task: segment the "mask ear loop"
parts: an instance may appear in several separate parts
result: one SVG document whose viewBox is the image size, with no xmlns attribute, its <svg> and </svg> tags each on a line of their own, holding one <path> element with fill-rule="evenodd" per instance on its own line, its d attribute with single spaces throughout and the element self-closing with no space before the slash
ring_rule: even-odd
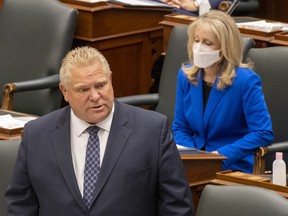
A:
<svg viewBox="0 0 288 216">
<path fill-rule="evenodd" d="M 221 49 L 217 50 L 214 51 L 217 51 L 219 56 L 219 60 L 218 61 L 222 59 L 223 57 L 224 59 L 223 53 L 222 55 Z"/>
</svg>

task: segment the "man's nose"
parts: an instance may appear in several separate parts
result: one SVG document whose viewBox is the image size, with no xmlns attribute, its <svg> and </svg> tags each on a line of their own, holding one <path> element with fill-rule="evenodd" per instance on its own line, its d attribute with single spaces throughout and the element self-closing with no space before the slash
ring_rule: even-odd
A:
<svg viewBox="0 0 288 216">
<path fill-rule="evenodd" d="M 92 88 L 90 91 L 90 100 L 96 100 L 100 97 L 99 90 L 95 89 L 97 88 Z"/>
</svg>

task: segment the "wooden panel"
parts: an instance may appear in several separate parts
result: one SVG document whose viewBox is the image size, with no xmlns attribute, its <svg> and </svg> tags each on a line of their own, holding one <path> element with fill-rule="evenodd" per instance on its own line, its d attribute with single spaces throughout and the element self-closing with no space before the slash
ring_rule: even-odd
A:
<svg viewBox="0 0 288 216">
<path fill-rule="evenodd" d="M 109 4 L 105 2 L 100 2 L 92 3 L 88 1 L 70 0 L 60 0 L 69 6 L 78 9 L 79 14 L 73 47 L 88 45 L 96 48 L 102 52 L 107 59 L 111 67 L 113 74 L 112 78 L 115 93 L 115 97 L 127 96 L 128 95 L 148 93 L 152 83 L 151 70 L 154 63 L 160 56 L 163 51 L 163 27 L 158 23 L 163 20 L 163 16 L 172 12 L 166 8 L 155 8 L 127 7 L 120 5 Z"/>
<path fill-rule="evenodd" d="M 189 183 L 194 184 L 195 182 L 204 181 L 215 178 L 216 177 L 216 173 L 222 170 L 222 161 L 226 159 L 223 155 L 220 155 L 202 151 L 198 150 L 189 151 L 188 153 L 184 150 L 185 151 L 180 151 L 181 156 Z"/>
<path fill-rule="evenodd" d="M 216 173 L 222 171 L 222 161 L 226 159 L 223 155 L 220 155 L 202 151 L 198 150 L 187 151 L 183 150 L 185 151 L 180 151 L 182 161 L 183 161 L 185 171 L 191 190 L 193 198 L 193 203 L 195 208 L 197 208 L 198 202 L 203 189 L 211 180 L 216 178 Z"/>
<path fill-rule="evenodd" d="M 288 22 L 287 10 L 288 6 L 288 1 L 286 0 L 259 0 L 259 9 L 257 13 L 257 17 L 265 19 L 275 20 L 277 21 Z"/>
<path fill-rule="evenodd" d="M 101 51 L 108 61 L 113 74 L 112 79 L 115 93 L 115 97 L 117 97 L 135 94 L 148 93 L 149 89 L 152 84 L 151 71 L 152 66 L 157 58 L 155 55 L 159 57 L 162 51 L 162 29 L 152 31 L 108 39 L 108 38 L 92 42 L 83 40 L 75 39 L 74 42 L 74 46 L 82 46 L 86 45 L 94 47 Z"/>
</svg>

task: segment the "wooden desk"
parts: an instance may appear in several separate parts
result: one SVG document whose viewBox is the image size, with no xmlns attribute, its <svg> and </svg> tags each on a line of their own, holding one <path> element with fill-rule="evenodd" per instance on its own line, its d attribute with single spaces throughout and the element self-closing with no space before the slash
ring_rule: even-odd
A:
<svg viewBox="0 0 288 216">
<path fill-rule="evenodd" d="M 180 149 L 180 153 L 182 161 L 183 161 L 185 170 L 189 183 L 192 184 L 196 182 L 203 181 L 215 178 L 216 177 L 216 173 L 222 170 L 222 161 L 226 159 L 223 155 L 220 155 L 207 152 L 198 150 L 186 151 L 181 151 Z"/>
<path fill-rule="evenodd" d="M 242 35 L 244 36 L 253 38 L 255 41 L 255 47 L 260 48 L 267 47 L 272 45 L 271 42 L 275 39 L 276 33 L 277 35 L 280 31 L 279 30 L 270 32 L 259 31 L 250 29 L 240 28 L 239 26 L 239 29 Z M 249 17 L 234 17 L 234 18 L 237 24 L 238 23 L 253 21 L 259 21 L 264 19 Z M 279 21 L 267 20 L 265 20 L 270 23 L 277 22 Z M 274 45 L 282 45 L 280 44 L 274 43 Z"/>
<path fill-rule="evenodd" d="M 10 130 L 6 129 L 0 128 L 0 140 L 5 140 L 20 139 L 21 137 L 22 132 L 23 128 L 19 128 Z M 16 112 L 8 110 L 4 110 L 0 109 L 0 115 L 4 115 L 9 114 L 13 117 L 37 117 L 35 116 L 34 116 L 18 112 Z"/>
<path fill-rule="evenodd" d="M 125 96 L 135 94 L 148 93 L 152 84 L 151 71 L 153 64 L 160 56 L 163 51 L 163 28 L 159 23 L 163 18 L 165 14 L 171 13 L 171 9 L 166 8 L 138 7 L 126 7 L 121 5 L 109 4 L 105 2 L 93 2 L 86 0 L 62 0 L 60 1 L 71 7 L 78 9 L 79 13 L 77 27 L 74 39 L 73 47 L 89 45 L 96 48 L 101 51 L 108 61 L 113 73 L 112 79 L 115 93 L 115 97 Z"/>
<path fill-rule="evenodd" d="M 223 155 L 219 155 L 202 151 L 196 150 L 190 151 L 180 151 L 181 158 L 183 162 L 186 174 L 191 190 L 193 198 L 193 203 L 196 209 L 198 204 L 201 193 L 205 185 L 209 183 L 211 180 L 216 178 L 216 173 L 222 171 L 222 161 L 226 159 Z"/>
<path fill-rule="evenodd" d="M 221 185 L 225 186 L 226 185 L 248 185 L 262 187 L 268 189 L 273 190 L 278 193 L 284 197 L 288 199 L 288 187 L 277 185 L 272 184 L 271 179 L 267 177 L 263 176 L 256 175 L 239 172 L 225 171 L 220 171 L 215 174 L 215 178 L 208 181 L 196 182 L 195 184 L 191 185 L 190 185 L 193 197 L 193 199 L 194 199 L 195 196 L 197 200 L 193 200 L 195 206 L 196 209 L 202 192 L 204 188 L 207 184 Z"/>
<path fill-rule="evenodd" d="M 275 38 L 269 42 L 272 44 L 287 46 L 288 46 L 288 32 L 281 32 L 276 34 L 275 33 Z"/>
<path fill-rule="evenodd" d="M 223 171 L 225 172 L 219 172 L 216 174 L 216 178 L 210 181 L 210 184 L 223 185 L 241 185 L 241 184 L 261 187 L 275 191 L 284 197 L 288 199 L 288 187 L 272 184 L 272 183 L 271 179 L 264 176 L 260 176 L 251 174 L 247 174 L 239 172 Z"/>
<path fill-rule="evenodd" d="M 255 47 L 261 48 L 266 47 L 273 45 L 288 45 L 288 44 L 287 40 L 282 40 L 284 39 L 280 37 L 277 41 L 274 36 L 280 32 L 270 32 L 272 33 L 261 32 L 254 30 L 250 30 L 239 28 L 240 31 L 243 36 L 252 37 L 255 41 Z M 196 19 L 198 17 L 193 17 L 185 15 L 177 14 L 168 14 L 164 16 L 164 20 L 159 23 L 163 26 L 163 37 L 164 43 L 163 41 L 164 50 L 165 52 L 169 39 L 172 30 L 175 25 L 188 25 Z M 239 23 L 243 22 L 253 21 L 262 20 L 258 18 L 246 17 L 234 17 L 235 21 Z M 276 21 L 267 20 L 270 22 L 274 22 Z"/>
</svg>

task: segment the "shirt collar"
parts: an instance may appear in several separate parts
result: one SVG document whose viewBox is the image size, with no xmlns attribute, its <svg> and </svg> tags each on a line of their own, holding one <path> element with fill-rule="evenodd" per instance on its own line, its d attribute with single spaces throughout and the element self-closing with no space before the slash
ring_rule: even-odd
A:
<svg viewBox="0 0 288 216">
<path fill-rule="evenodd" d="M 71 110 L 71 127 L 74 133 L 78 136 L 79 136 L 85 131 L 87 127 L 91 126 L 92 125 L 82 120 L 76 116 L 72 109 Z M 109 132 L 112 124 L 112 122 L 114 111 L 114 104 L 113 102 L 113 106 L 111 111 L 109 115 L 102 121 L 96 124 L 98 127 L 108 132 Z"/>
</svg>

